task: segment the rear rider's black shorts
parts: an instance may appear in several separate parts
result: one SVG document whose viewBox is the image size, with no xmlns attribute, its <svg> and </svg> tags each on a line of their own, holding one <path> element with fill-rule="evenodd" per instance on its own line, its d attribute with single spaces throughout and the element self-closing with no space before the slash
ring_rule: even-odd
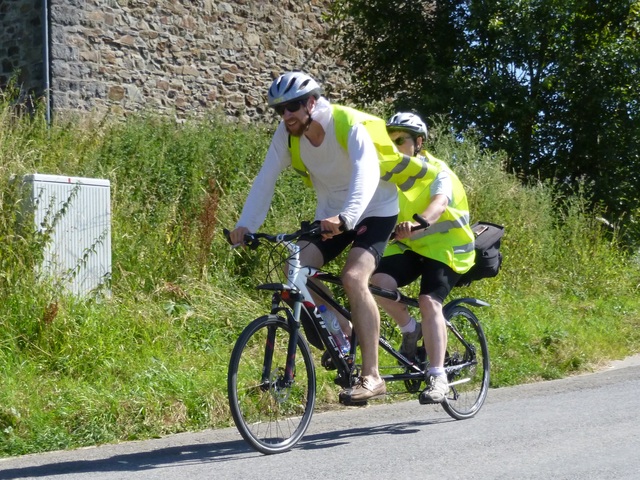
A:
<svg viewBox="0 0 640 480">
<path fill-rule="evenodd" d="M 363 248 L 371 252 L 374 256 L 377 265 L 379 263 L 390 236 L 394 229 L 397 218 L 397 216 L 392 216 L 388 217 L 369 217 L 364 219 L 352 230 L 337 235 L 330 239 L 324 240 L 318 237 L 305 235 L 301 236 L 300 239 L 316 245 L 322 254 L 325 264 L 336 258 L 341 253 L 349 246 Z"/>
<path fill-rule="evenodd" d="M 410 250 L 408 250 L 400 254 L 383 257 L 375 273 L 386 273 L 395 279 L 399 287 L 405 286 L 411 283 L 421 275 L 420 294 L 429 296 L 442 304 L 449 293 L 459 280 L 461 274 L 457 273 L 449 266 L 439 261 L 422 256 Z"/>
</svg>

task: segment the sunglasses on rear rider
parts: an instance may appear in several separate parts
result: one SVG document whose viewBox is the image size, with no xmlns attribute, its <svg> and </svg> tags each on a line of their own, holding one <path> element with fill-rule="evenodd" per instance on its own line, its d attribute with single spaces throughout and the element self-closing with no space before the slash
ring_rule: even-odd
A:
<svg viewBox="0 0 640 480">
<path fill-rule="evenodd" d="M 409 136 L 400 136 L 393 140 L 393 143 L 394 141 L 395 145 L 400 146 L 404 144 L 407 140 L 413 140 L 413 137 Z"/>
<path fill-rule="evenodd" d="M 282 116 L 285 112 L 285 110 L 292 113 L 296 113 L 305 102 L 306 101 L 300 100 L 296 100 L 288 103 L 275 106 L 274 108 L 278 115 Z"/>
</svg>

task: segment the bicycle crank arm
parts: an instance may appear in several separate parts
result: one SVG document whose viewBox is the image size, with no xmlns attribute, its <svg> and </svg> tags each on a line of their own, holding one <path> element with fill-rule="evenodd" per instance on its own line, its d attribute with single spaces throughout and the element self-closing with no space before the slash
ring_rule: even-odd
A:
<svg viewBox="0 0 640 480">
<path fill-rule="evenodd" d="M 472 379 L 469 378 L 464 379 L 458 380 L 448 384 L 449 387 L 458 385 L 462 384 L 467 383 Z"/>
</svg>

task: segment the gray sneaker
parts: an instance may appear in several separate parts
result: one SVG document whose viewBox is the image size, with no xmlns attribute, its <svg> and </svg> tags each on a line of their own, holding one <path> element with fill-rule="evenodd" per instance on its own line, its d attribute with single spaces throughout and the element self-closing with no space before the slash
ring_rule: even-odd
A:
<svg viewBox="0 0 640 480">
<path fill-rule="evenodd" d="M 438 404 L 444 401 L 449 391 L 449 388 L 446 376 L 430 376 L 428 380 L 428 387 L 419 394 L 419 404 Z"/>
<path fill-rule="evenodd" d="M 421 323 L 416 322 L 416 329 L 412 332 L 402 334 L 402 341 L 401 346 L 399 352 L 411 361 L 415 361 L 416 354 L 417 350 L 417 343 L 422 337 L 422 332 Z"/>
</svg>

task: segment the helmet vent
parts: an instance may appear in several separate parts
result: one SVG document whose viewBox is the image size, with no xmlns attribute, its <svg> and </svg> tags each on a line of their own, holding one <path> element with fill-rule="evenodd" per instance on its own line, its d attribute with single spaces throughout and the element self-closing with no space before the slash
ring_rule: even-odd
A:
<svg viewBox="0 0 640 480">
<path fill-rule="evenodd" d="M 283 93 L 284 94 L 288 93 L 290 89 L 294 87 L 297 79 L 295 78 L 297 77 L 292 77 L 290 80 Z"/>
</svg>

